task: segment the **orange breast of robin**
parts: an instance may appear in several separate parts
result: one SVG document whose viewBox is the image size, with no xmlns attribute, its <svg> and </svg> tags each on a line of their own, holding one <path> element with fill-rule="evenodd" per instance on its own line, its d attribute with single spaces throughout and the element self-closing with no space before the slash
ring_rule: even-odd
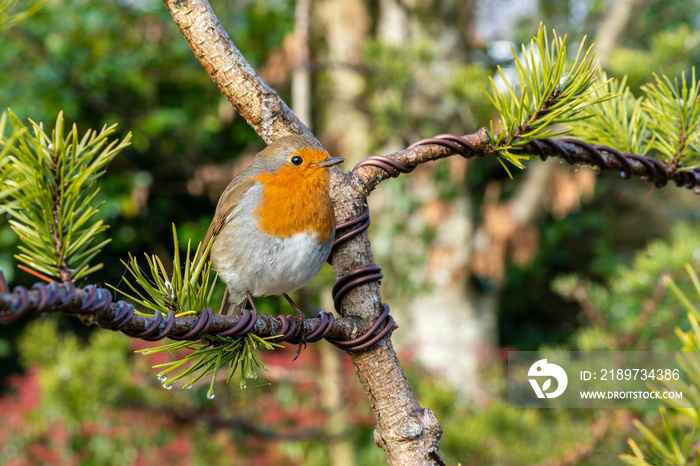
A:
<svg viewBox="0 0 700 466">
<path fill-rule="evenodd" d="M 312 165 L 313 162 L 324 160 L 327 156 L 326 152 L 314 149 L 304 149 L 300 152 L 306 163 L 302 166 L 286 166 L 273 173 L 266 172 L 252 177 L 263 185 L 264 189 L 261 202 L 254 212 L 259 218 L 259 224 L 263 233 L 273 236 L 286 238 L 299 233 L 316 233 L 320 242 L 328 241 L 334 232 L 335 224 L 333 206 L 330 197 L 330 175 L 328 169 Z"/>
</svg>

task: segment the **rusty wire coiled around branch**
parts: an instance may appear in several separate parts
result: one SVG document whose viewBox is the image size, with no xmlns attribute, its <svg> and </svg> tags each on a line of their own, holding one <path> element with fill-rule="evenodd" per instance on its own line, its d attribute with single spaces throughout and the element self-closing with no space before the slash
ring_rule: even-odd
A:
<svg viewBox="0 0 700 466">
<path fill-rule="evenodd" d="M 656 187 L 662 187 L 672 180 L 678 187 L 683 186 L 689 189 L 694 189 L 695 194 L 700 194 L 700 168 L 688 169 L 682 165 L 677 167 L 661 161 L 653 157 L 622 153 L 618 150 L 608 146 L 591 144 L 584 141 L 572 138 L 564 138 L 556 140 L 548 138 L 531 141 L 527 146 L 544 161 L 551 155 L 562 157 L 570 166 L 579 163 L 593 165 L 601 173 L 611 169 L 619 171 L 623 179 L 629 179 L 635 174 L 655 184 Z M 435 137 L 421 140 L 410 145 L 408 149 L 431 144 L 443 146 L 466 158 L 470 158 L 474 156 L 485 156 L 484 152 L 464 138 L 456 135 L 443 134 Z M 379 156 L 385 165 L 389 163 L 386 159 L 390 160 L 394 172 L 389 172 L 393 177 L 396 172 L 404 173 L 411 171 L 411 167 L 396 168 L 400 163 L 388 157 Z M 367 165 L 380 166 L 376 163 L 368 163 Z"/>
<path fill-rule="evenodd" d="M 371 347 L 391 332 L 395 324 L 393 317 L 389 315 L 390 307 L 382 302 L 382 311 L 369 330 L 359 337 L 354 339 L 345 341 L 327 338 L 329 342 L 346 351 L 359 351 Z M 343 297 L 354 288 L 362 284 L 380 280 L 383 276 L 380 266 L 372 265 L 354 269 L 348 272 L 338 279 L 332 290 L 334 306 L 339 313 Z M 336 226 L 336 238 L 333 244 L 333 251 L 342 243 L 360 235 L 367 230 L 370 224 L 369 205 L 365 202 L 363 212 L 357 217 Z M 410 172 L 401 164 L 392 160 L 384 166 L 383 156 L 372 156 L 359 163 L 355 168 L 364 165 L 375 165 L 385 169 L 396 176 L 400 173 Z M 352 230 L 339 234 L 339 233 L 352 228 Z"/>
<path fill-rule="evenodd" d="M 122 332 L 131 337 L 152 341 L 160 340 L 167 337 L 176 340 L 198 340 L 206 334 L 228 337 L 239 337 L 251 332 L 259 321 L 259 316 L 256 310 L 243 310 L 237 321 L 228 323 L 234 316 L 228 317 L 226 321 L 215 322 L 216 315 L 212 309 L 201 310 L 197 316 L 176 316 L 175 311 L 169 311 L 166 316 L 159 312 L 151 316 L 138 314 L 132 305 L 120 300 L 114 302 L 110 290 L 90 285 L 84 288 L 76 288 L 72 282 L 60 283 L 55 282 L 37 283 L 29 289 L 18 285 L 11 291 L 0 269 L 0 321 L 9 321 L 30 317 L 49 312 L 63 312 L 71 314 L 94 315 L 94 322 L 101 327 Z M 285 315 L 274 317 L 265 315 L 264 319 L 268 326 L 276 330 L 269 332 L 278 341 L 287 341 L 292 342 L 302 340 L 301 327 L 296 320 Z M 305 321 L 304 325 L 312 330 L 304 340 L 308 342 L 318 341 L 331 333 L 336 322 L 334 316 L 328 312 L 321 312 L 318 317 L 319 323 L 311 325 L 309 321 Z"/>
<path fill-rule="evenodd" d="M 345 351 L 356 351 L 369 348 L 393 330 L 395 322 L 386 303 L 382 303 L 382 311 L 370 330 L 360 337 L 349 341 L 328 340 Z M 332 291 L 335 309 L 339 311 L 343 297 L 357 286 L 374 281 L 378 281 L 382 279 L 381 267 L 374 265 L 360 267 L 350 271 L 338 279 Z M 333 245 L 333 250 L 342 243 L 365 232 L 370 225 L 369 206 L 365 201 L 363 212 L 357 217 L 337 226 L 336 231 L 344 233 L 337 235 Z M 467 158 L 477 155 L 482 155 L 475 146 L 464 139 L 454 135 L 444 134 L 412 144 L 409 149 L 421 144 L 438 144 L 450 149 Z M 394 177 L 413 171 L 414 167 L 410 167 L 392 158 L 382 155 L 372 155 L 361 161 L 353 168 L 353 172 L 365 166 L 373 166 L 384 170 L 389 176 Z"/>
<path fill-rule="evenodd" d="M 111 291 L 91 285 L 79 290 L 70 282 L 62 283 L 53 282 L 35 284 L 30 289 L 20 286 L 11 291 L 0 270 L 0 322 L 30 317 L 46 312 L 59 312 L 94 315 L 96 324 L 108 329 L 119 330 L 132 337 L 153 341 L 165 338 L 196 340 L 207 334 L 235 337 L 249 333 L 262 321 L 266 330 L 261 333 L 279 337 L 277 341 L 299 342 L 307 328 L 311 329 L 305 340 L 311 342 L 328 337 L 331 332 L 339 333 L 333 326 L 338 322 L 329 312 L 320 312 L 317 323 L 301 325 L 295 320 L 285 316 L 273 317 L 246 310 L 236 319 L 217 317 L 212 309 L 201 310 L 197 316 L 176 316 L 174 311 L 147 316 L 135 312 L 133 306 L 123 301 L 113 302 Z M 570 164 L 581 163 L 595 166 L 601 173 L 609 169 L 619 170 L 625 180 L 637 174 L 661 187 L 671 181 L 700 193 L 700 169 L 689 170 L 673 166 L 649 157 L 623 153 L 611 147 L 590 144 L 576 139 L 554 140 L 547 138 L 531 142 L 528 147 L 543 160 L 553 155 L 560 156 Z M 347 351 L 355 351 L 368 348 L 390 333 L 395 323 L 389 312 L 389 306 L 383 303 L 380 316 L 362 337 L 344 341 L 333 337 L 328 340 Z M 375 264 L 352 270 L 339 279 L 333 289 L 334 305 L 338 311 L 343 297 L 355 286 L 382 279 L 381 268 Z M 479 148 L 460 136 L 445 134 L 415 142 L 409 149 L 424 145 L 439 145 L 466 158 L 485 155 Z M 370 223 L 369 209 L 366 204 L 360 216 L 338 225 L 334 247 L 366 231 Z M 359 163 L 353 172 L 365 166 L 378 167 L 392 177 L 411 172 L 414 168 L 387 156 L 373 155 Z"/>
</svg>

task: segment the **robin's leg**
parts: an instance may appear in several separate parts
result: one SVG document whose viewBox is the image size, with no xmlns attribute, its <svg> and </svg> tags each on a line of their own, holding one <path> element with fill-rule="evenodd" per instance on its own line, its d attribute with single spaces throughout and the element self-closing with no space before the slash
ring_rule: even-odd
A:
<svg viewBox="0 0 700 466">
<path fill-rule="evenodd" d="M 251 306 L 251 310 L 254 310 L 257 314 L 257 309 L 252 296 L 250 292 L 248 291 L 246 291 L 246 295 L 247 299 Z"/>
<path fill-rule="evenodd" d="M 300 333 L 301 331 L 300 341 L 294 360 L 298 357 L 301 351 L 303 344 L 304 350 L 307 345 L 306 340 L 305 315 L 290 297 L 285 293 L 283 293 L 284 298 L 288 301 L 296 313 L 297 322 L 300 326 Z"/>
<path fill-rule="evenodd" d="M 251 310 L 257 311 L 254 301 L 250 292 L 246 291 L 246 299 L 241 303 L 237 304 L 229 302 L 229 291 L 227 287 L 224 294 L 219 313 L 222 315 L 233 315 L 240 314 L 248 301 L 251 306 Z"/>
</svg>

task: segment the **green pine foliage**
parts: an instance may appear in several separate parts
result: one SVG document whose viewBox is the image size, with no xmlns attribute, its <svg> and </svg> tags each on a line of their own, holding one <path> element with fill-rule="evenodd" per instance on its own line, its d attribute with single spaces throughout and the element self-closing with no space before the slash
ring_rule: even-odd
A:
<svg viewBox="0 0 700 466">
<path fill-rule="evenodd" d="M 650 132 L 648 128 L 649 118 L 642 105 L 643 100 L 634 96 L 627 85 L 627 77 L 617 80 L 609 80 L 604 73 L 598 79 L 606 84 L 594 92 L 597 97 L 612 95 L 617 97 L 603 101 L 591 110 L 591 118 L 583 119 L 571 127 L 571 135 L 595 145 L 602 145 L 612 147 L 624 153 L 646 155 L 650 148 Z"/>
<path fill-rule="evenodd" d="M 654 73 L 654 81 L 641 87 L 642 95 L 635 98 L 627 84 L 627 78 L 610 82 L 597 93 L 619 96 L 590 109 L 590 117 L 575 124 L 572 128 L 572 135 L 593 144 L 598 144 L 612 147 L 627 153 L 652 156 L 668 163 L 680 170 L 690 170 L 700 166 L 700 156 L 697 151 L 700 140 L 700 106 L 698 99 L 700 84 L 696 79 L 694 67 L 688 80 L 684 72 L 678 77 L 672 80 L 665 75 L 659 76 Z M 603 74 L 602 80 L 606 80 Z"/>
<path fill-rule="evenodd" d="M 636 98 L 627 85 L 627 76 L 615 82 L 599 72 L 592 46 L 584 50 L 585 36 L 572 63 L 567 62 L 566 37 L 559 38 L 554 31 L 554 40 L 550 41 L 543 25 L 528 47 L 522 46 L 522 59 L 513 51 L 518 79 L 517 84 L 509 83 L 503 71 L 499 68 L 500 77 L 507 91 L 503 91 L 492 78 L 488 97 L 502 119 L 496 126 L 492 121 L 489 133 L 492 147 L 503 159 L 522 168 L 520 160 L 528 157 L 521 149 L 534 140 L 569 133 L 590 143 L 610 146 L 623 152 L 656 157 L 679 170 L 690 170 L 700 167 L 700 106 L 698 98 L 700 87 L 693 67 L 688 77 L 685 72 L 672 79 L 665 75 L 654 75 L 653 81 L 641 86 L 642 96 Z M 679 45 L 688 34 L 661 35 L 659 41 Z"/>
<path fill-rule="evenodd" d="M 649 117 L 649 126 L 652 136 L 650 143 L 651 147 L 657 152 L 659 158 L 677 167 L 682 163 L 686 165 L 683 169 L 692 169 L 700 166 L 700 156 L 698 152 L 698 145 L 700 141 L 700 103 L 698 96 L 700 85 L 695 76 L 695 69 L 693 67 L 690 82 L 686 78 L 685 72 L 681 73 L 680 81 L 677 77 L 672 81 L 666 76 L 658 76 L 654 74 L 655 81 L 642 87 L 647 97 L 642 104 Z"/>
<path fill-rule="evenodd" d="M 130 134 L 122 140 L 108 140 L 116 125 L 103 127 L 100 132 L 89 130 L 81 137 L 75 125 L 66 135 L 62 111 L 58 116 L 50 136 L 44 131 L 43 126 L 30 120 L 31 128 L 27 128 L 10 110 L 10 120 L 14 128 L 14 139 L 0 138 L 0 150 L 8 152 L 7 158 L 13 173 L 4 180 L 3 191 L 12 191 L 8 199 L 14 204 L 5 204 L 11 216 L 10 225 L 21 240 L 20 253 L 14 257 L 33 271 L 64 282 L 77 280 L 101 268 L 102 264 L 92 264 L 92 260 L 109 240 L 98 241 L 99 235 L 109 227 L 101 220 L 96 218 L 100 205 L 96 200 L 99 189 L 97 182 L 113 158 L 129 144 Z"/>
<path fill-rule="evenodd" d="M 148 268 L 145 272 L 139 265 L 137 259 L 130 255 L 129 262 L 123 262 L 129 275 L 122 278 L 131 292 L 122 291 L 113 286 L 109 286 L 142 308 L 138 313 L 142 315 L 152 315 L 159 312 L 165 315 L 172 310 L 179 316 L 193 314 L 208 308 L 217 282 L 211 268 L 210 243 L 205 249 L 200 242 L 195 252 L 191 253 L 191 239 L 188 243 L 184 260 L 181 259 L 177 230 L 173 224 L 174 255 L 171 276 L 158 256 L 145 255 Z M 225 366 L 231 367 L 227 382 L 230 383 L 236 373 L 240 374 L 240 389 L 246 388 L 248 380 L 256 380 L 258 376 L 257 369 L 267 370 L 257 353 L 263 349 L 272 350 L 283 346 L 268 341 L 275 338 L 262 338 L 252 334 L 248 334 L 241 337 L 223 337 L 208 335 L 200 341 L 178 341 L 139 351 L 143 354 L 166 352 L 173 354 L 182 349 L 191 351 L 186 357 L 154 366 L 162 370 L 158 374 L 158 379 L 166 389 L 170 390 L 177 381 L 187 379 L 182 388 L 191 389 L 194 383 L 206 376 L 212 375 L 207 397 L 214 398 L 214 383 L 219 370 Z"/>
<path fill-rule="evenodd" d="M 162 261 L 158 256 L 145 254 L 149 272 L 148 277 L 140 266 L 137 259 L 130 254 L 128 262 L 122 261 L 131 277 L 124 276 L 123 280 L 133 293 L 124 292 L 111 285 L 108 285 L 142 308 L 148 311 L 136 311 L 143 315 L 151 315 L 155 312 L 159 312 L 165 315 L 171 310 L 181 315 L 192 313 L 208 307 L 216 282 L 216 276 L 211 273 L 211 262 L 208 245 L 203 252 L 201 242 L 195 252 L 191 254 L 191 238 L 188 242 L 184 263 L 181 259 L 177 231 L 173 223 L 172 229 L 173 233 L 174 251 L 172 270 L 172 276 L 168 274 Z M 208 260 L 197 260 L 202 254 Z"/>
<path fill-rule="evenodd" d="M 182 359 L 153 366 L 162 370 L 158 374 L 158 379 L 166 390 L 170 390 L 176 382 L 188 378 L 182 388 L 188 390 L 192 388 L 195 383 L 205 376 L 211 376 L 206 398 L 214 399 L 214 386 L 219 370 L 227 365 L 230 369 L 226 382 L 230 383 L 237 372 L 240 376 L 239 387 L 244 390 L 247 386 L 247 381 L 258 380 L 258 369 L 268 370 L 267 366 L 262 362 L 258 354 L 263 350 L 273 350 L 284 346 L 270 342 L 275 337 L 263 338 L 250 333 L 240 337 L 231 338 L 208 335 L 200 342 L 185 341 L 166 344 L 159 347 L 138 351 L 143 354 L 149 354 L 161 352 L 174 353 L 178 350 L 185 349 L 192 352 Z M 181 369 L 183 370 L 175 375 L 170 373 Z"/>
<path fill-rule="evenodd" d="M 489 98 L 502 119 L 496 126 L 491 122 L 489 133 L 492 147 L 507 161 L 522 169 L 520 160 L 527 157 L 521 151 L 523 146 L 535 140 L 562 134 L 567 130 L 555 129 L 555 125 L 563 125 L 589 117 L 584 111 L 590 106 L 610 99 L 610 95 L 596 92 L 606 84 L 597 81 L 598 66 L 594 59 L 592 47 L 585 48 L 585 37 L 572 63 L 567 63 L 566 36 L 560 37 L 553 31 L 554 36 L 550 43 L 545 27 L 541 24 L 538 33 L 531 41 L 528 47 L 522 46 L 522 59 L 513 51 L 518 80 L 517 87 L 510 83 L 499 67 L 499 73 L 507 92 L 503 92 L 492 78 Z"/>
<path fill-rule="evenodd" d="M 25 132 L 24 128 L 13 131 L 8 138 L 4 137 L 6 129 L 7 117 L 7 113 L 3 112 L 0 116 L 0 186 L 4 186 L 0 191 L 0 214 L 4 213 L 12 207 L 16 205 L 17 201 L 13 197 L 17 190 L 23 187 L 26 181 L 17 180 L 12 186 L 6 182 L 12 178 L 16 178 L 14 169 L 10 162 L 9 153 L 18 138 Z"/>
</svg>

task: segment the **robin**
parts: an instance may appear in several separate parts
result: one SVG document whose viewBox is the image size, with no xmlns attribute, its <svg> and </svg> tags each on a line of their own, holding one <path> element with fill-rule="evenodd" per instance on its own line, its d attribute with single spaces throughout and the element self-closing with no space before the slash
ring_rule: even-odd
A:
<svg viewBox="0 0 700 466">
<path fill-rule="evenodd" d="M 317 275 L 330 253 L 335 233 L 335 216 L 330 194 L 330 169 L 345 159 L 333 157 L 315 140 L 304 136 L 294 135 L 279 138 L 256 155 L 248 167 L 233 178 L 219 199 L 214 218 L 208 230 L 203 245 L 208 245 L 211 239 L 212 265 L 227 286 L 221 310 L 221 314 L 240 313 L 248 300 L 254 308 L 253 296 L 283 295 L 301 316 L 304 316 L 287 294 L 300 288 Z"/>
</svg>

